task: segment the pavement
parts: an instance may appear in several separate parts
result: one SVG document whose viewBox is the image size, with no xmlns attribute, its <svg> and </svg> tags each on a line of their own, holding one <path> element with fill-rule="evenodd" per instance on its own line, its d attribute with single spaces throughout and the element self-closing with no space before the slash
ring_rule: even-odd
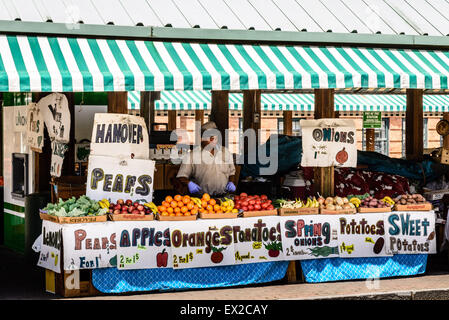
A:
<svg viewBox="0 0 449 320">
<path fill-rule="evenodd" d="M 287 283 L 286 279 L 272 283 L 258 285 L 212 289 L 202 289 L 170 292 L 132 293 L 73 298 L 64 298 L 45 292 L 45 285 L 44 270 L 36 266 L 34 262 L 27 262 L 24 256 L 0 245 L 0 300 L 46 300 L 50 299 L 65 300 L 204 300 L 248 300 L 249 298 L 259 300 L 325 300 L 329 299 L 358 300 L 449 300 L 449 262 L 447 258 L 447 254 L 442 257 L 430 256 L 426 273 L 418 276 L 370 280 L 345 281 L 322 283 Z"/>
</svg>

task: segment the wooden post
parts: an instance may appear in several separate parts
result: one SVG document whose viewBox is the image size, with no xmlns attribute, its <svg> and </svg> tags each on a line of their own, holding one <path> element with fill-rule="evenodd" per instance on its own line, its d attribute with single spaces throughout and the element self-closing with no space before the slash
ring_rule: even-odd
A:
<svg viewBox="0 0 449 320">
<path fill-rule="evenodd" d="M 220 131 L 222 142 L 221 140 L 221 144 L 225 147 L 228 142 L 228 138 L 225 131 L 229 128 L 229 91 L 211 91 L 211 110 L 209 118 L 217 125 L 217 129 Z"/>
<path fill-rule="evenodd" d="M 70 132 L 69 136 L 68 149 L 65 155 L 61 171 L 61 175 L 67 176 L 71 176 L 75 175 L 75 101 L 73 92 L 63 93 L 67 98 L 68 102 L 68 106 L 70 113 Z"/>
<path fill-rule="evenodd" d="M 291 111 L 283 111 L 283 134 L 286 135 L 292 135 L 292 118 L 293 112 Z"/>
<path fill-rule="evenodd" d="M 195 126 L 194 131 L 195 139 L 195 145 L 200 145 L 201 141 L 201 131 L 200 133 L 201 126 L 204 122 L 204 110 L 195 110 Z M 198 126 L 197 128 L 197 124 L 198 122 Z"/>
<path fill-rule="evenodd" d="M 336 114 L 334 108 L 334 89 L 314 89 L 315 97 L 315 109 L 314 113 L 315 119 L 328 118 L 336 118 Z M 326 167 L 324 168 L 315 168 L 314 173 L 314 191 L 325 197 L 334 196 L 334 167 Z"/>
<path fill-rule="evenodd" d="M 160 99 L 160 92 L 158 91 L 142 91 L 141 93 L 140 108 L 140 115 L 145 119 L 145 123 L 149 132 L 151 132 L 152 125 L 154 124 L 155 114 L 154 109 L 155 111 L 155 101 Z"/>
<path fill-rule="evenodd" d="M 177 111 L 175 110 L 169 110 L 168 113 L 168 131 L 172 131 L 176 129 L 176 123 Z"/>
<path fill-rule="evenodd" d="M 243 90 L 243 132 L 249 129 L 255 130 L 256 141 L 256 145 L 260 144 L 259 143 L 259 130 L 261 127 L 261 90 Z M 249 149 L 248 146 L 248 141 L 243 141 L 244 145 L 244 154 L 246 155 Z"/>
<path fill-rule="evenodd" d="M 418 160 L 422 159 L 423 155 L 423 89 L 407 89 L 406 92 L 406 139 L 406 160 Z"/>
<path fill-rule="evenodd" d="M 367 151 L 375 151 L 375 129 L 373 128 L 369 128 L 365 130 L 366 152 Z"/>
<path fill-rule="evenodd" d="M 447 135 L 443 137 L 443 149 L 449 149 L 449 135 Z M 444 112 L 443 115 L 443 119 L 449 121 L 449 112 Z"/>
<path fill-rule="evenodd" d="M 126 91 L 124 92 L 108 92 L 108 113 L 117 113 L 128 114 L 128 108 L 127 93 Z"/>
</svg>

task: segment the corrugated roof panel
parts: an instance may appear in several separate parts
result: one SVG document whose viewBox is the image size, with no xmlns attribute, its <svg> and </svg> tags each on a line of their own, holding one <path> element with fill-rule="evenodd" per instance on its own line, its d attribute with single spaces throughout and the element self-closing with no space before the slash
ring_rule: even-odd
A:
<svg viewBox="0 0 449 320">
<path fill-rule="evenodd" d="M 407 34 L 418 34 L 418 31 L 416 30 L 408 23 L 394 10 L 387 4 L 381 0 L 364 0 L 366 4 L 370 7 L 370 9 L 377 13 L 377 15 L 381 17 L 385 22 L 387 24 L 394 30 L 396 34 L 404 33 Z"/>
<path fill-rule="evenodd" d="M 10 13 L 6 6 L 4 5 L 2 0 L 0 0 L 0 19 L 3 20 L 13 20 L 17 17 L 15 17 L 11 14 Z"/>
<path fill-rule="evenodd" d="M 266 22 L 269 24 L 272 30 L 279 28 L 284 31 L 300 31 L 288 19 L 271 0 L 248 0 L 250 3 L 258 12 L 262 17 L 265 17 Z"/>
<path fill-rule="evenodd" d="M 332 30 L 332 32 L 343 32 L 345 33 L 353 30 L 347 30 L 346 28 L 323 4 L 317 0 L 312 1 L 308 0 L 296 0 L 301 7 L 309 13 L 313 18 L 321 27 L 324 31 Z"/>
<path fill-rule="evenodd" d="M 215 29 L 218 27 L 214 21 L 211 18 L 208 12 L 195 0 L 188 1 L 182 0 L 172 0 L 175 4 L 192 26 L 198 25 L 202 28 L 211 28 Z"/>
<path fill-rule="evenodd" d="M 208 12 L 219 28 L 225 26 L 229 29 L 245 29 L 245 26 L 225 3 L 223 0 L 198 0 L 204 9 Z"/>
<path fill-rule="evenodd" d="M 74 21 L 70 18 L 76 15 L 79 10 L 77 6 L 68 8 L 66 6 L 63 1 L 57 0 L 41 0 L 39 1 L 35 1 L 36 5 L 38 6 L 42 13 L 42 20 L 46 22 L 49 18 L 50 20 L 56 23 L 67 23 Z"/>
<path fill-rule="evenodd" d="M 99 14 L 97 8 L 95 8 L 90 0 L 65 0 L 66 6 L 68 11 L 72 12 L 73 15 L 78 17 L 77 22 L 82 21 L 86 24 L 105 24 L 108 22 L 103 20 L 103 19 Z"/>
<path fill-rule="evenodd" d="M 381 32 L 383 34 L 395 34 L 395 31 L 388 26 L 374 11 L 370 9 L 370 7 L 366 5 L 366 3 L 360 0 L 341 0 L 348 8 L 358 16 L 373 33 Z"/>
<path fill-rule="evenodd" d="M 353 31 L 355 30 L 359 33 L 371 33 L 370 29 L 361 21 L 357 15 L 356 15 L 350 10 L 339 0 L 320 0 L 327 9 L 332 12 L 341 23 L 345 26 L 347 30 Z"/>
<path fill-rule="evenodd" d="M 183 15 L 177 8 L 171 0 L 147 0 L 148 5 L 152 8 L 155 13 L 163 23 L 163 27 L 170 23 L 173 27 L 182 28 L 187 28 L 192 27 L 187 20 Z"/>
<path fill-rule="evenodd" d="M 15 1 L 10 1 L 11 3 L 15 8 L 18 13 L 20 18 L 24 21 L 33 21 L 38 22 L 42 21 L 42 17 L 40 16 L 39 11 L 38 11 L 33 3 L 27 0 L 13 0 Z"/>
<path fill-rule="evenodd" d="M 286 16 L 296 27 L 299 31 L 305 29 L 309 32 L 322 32 L 324 31 L 308 14 L 295 0 L 273 0 L 273 2 Z"/>
<path fill-rule="evenodd" d="M 96 0 L 92 2 L 103 19 L 107 23 L 113 22 L 114 25 L 135 25 L 127 12 L 122 5 L 119 0 Z"/>
<path fill-rule="evenodd" d="M 129 15 L 134 25 L 141 23 L 146 26 L 163 26 L 162 21 L 158 18 L 154 12 L 148 4 L 146 0 L 133 0 L 133 5 L 128 5 L 128 1 L 124 0 L 119 0 L 122 4 Z"/>
<path fill-rule="evenodd" d="M 226 0 L 225 2 L 239 19 L 245 26 L 247 30 L 252 27 L 256 30 L 272 30 L 270 26 L 267 23 L 254 8 L 247 0 Z"/>
<path fill-rule="evenodd" d="M 420 34 L 428 33 L 430 35 L 443 35 L 431 25 L 428 21 L 424 19 L 422 15 L 411 6 L 407 2 L 403 0 L 385 0 L 386 4 L 387 3 L 400 15 L 415 29 L 419 31 L 417 32 Z"/>
<path fill-rule="evenodd" d="M 433 35 L 445 35 L 449 33 L 449 21 L 443 17 L 439 12 L 445 12 L 440 9 L 437 5 L 438 11 L 428 3 L 424 0 L 408 0 L 409 5 L 413 7 L 424 18 L 435 28 L 437 33 Z M 446 2 L 443 0 L 438 1 L 442 4 Z M 449 11 L 444 11 L 448 14 Z"/>
</svg>

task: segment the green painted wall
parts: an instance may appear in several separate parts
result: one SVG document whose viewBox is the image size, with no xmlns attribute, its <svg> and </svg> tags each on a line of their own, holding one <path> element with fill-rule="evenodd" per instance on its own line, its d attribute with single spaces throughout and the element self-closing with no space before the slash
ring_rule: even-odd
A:
<svg viewBox="0 0 449 320">
<path fill-rule="evenodd" d="M 25 219 L 8 213 L 4 211 L 4 245 L 14 250 L 24 253 L 25 245 Z"/>
</svg>

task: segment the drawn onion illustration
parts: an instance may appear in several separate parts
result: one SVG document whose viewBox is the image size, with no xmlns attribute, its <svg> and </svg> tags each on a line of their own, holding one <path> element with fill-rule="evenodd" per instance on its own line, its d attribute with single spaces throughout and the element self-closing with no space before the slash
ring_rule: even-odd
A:
<svg viewBox="0 0 449 320">
<path fill-rule="evenodd" d="M 344 164 L 348 159 L 348 154 L 345 150 L 345 147 L 336 154 L 336 161 L 340 164 Z"/>
</svg>

